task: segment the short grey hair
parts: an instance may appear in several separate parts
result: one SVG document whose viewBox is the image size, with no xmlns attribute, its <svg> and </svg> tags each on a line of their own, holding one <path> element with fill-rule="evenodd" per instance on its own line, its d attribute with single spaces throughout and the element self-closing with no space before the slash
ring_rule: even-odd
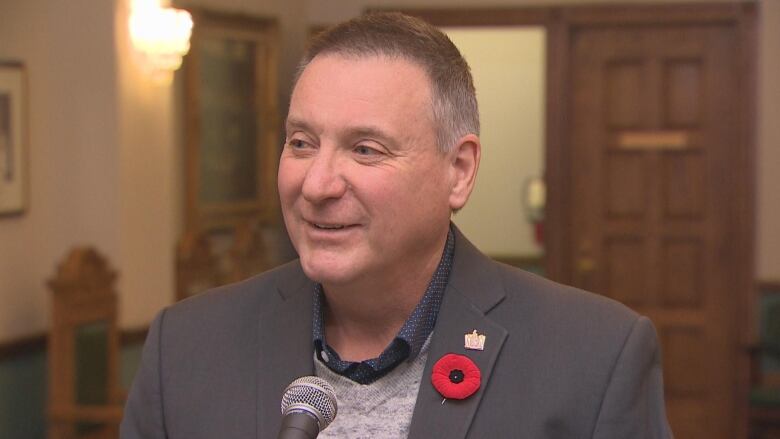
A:
<svg viewBox="0 0 780 439">
<path fill-rule="evenodd" d="M 421 67 L 426 73 L 430 81 L 432 93 L 432 110 L 436 131 L 438 149 L 442 152 L 450 152 L 460 138 L 468 134 L 479 135 L 479 114 L 475 90 L 469 66 L 458 49 L 444 33 L 421 19 L 394 12 L 377 12 L 360 16 L 327 29 L 313 39 L 299 64 L 294 83 L 298 81 L 303 71 L 316 56 L 332 54 L 354 57 L 382 56 L 405 59 Z"/>
</svg>

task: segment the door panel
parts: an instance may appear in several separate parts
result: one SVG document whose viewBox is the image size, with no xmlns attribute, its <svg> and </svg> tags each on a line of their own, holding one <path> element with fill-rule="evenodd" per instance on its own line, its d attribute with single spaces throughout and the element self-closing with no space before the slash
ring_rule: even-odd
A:
<svg viewBox="0 0 780 439">
<path fill-rule="evenodd" d="M 728 269 L 736 263 L 728 228 L 731 185 L 729 167 L 739 143 L 738 102 L 737 32 L 733 26 L 725 25 L 650 25 L 581 27 L 571 33 L 571 91 L 572 217 L 571 221 L 573 284 L 618 300 L 654 320 L 662 344 L 668 416 L 676 437 L 687 439 L 734 438 L 735 430 L 737 319 L 737 299 Z"/>
</svg>

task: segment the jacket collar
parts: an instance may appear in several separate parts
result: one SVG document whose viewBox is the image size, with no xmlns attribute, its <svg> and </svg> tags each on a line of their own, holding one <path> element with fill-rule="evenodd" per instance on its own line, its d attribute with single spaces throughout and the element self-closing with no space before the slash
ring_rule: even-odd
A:
<svg viewBox="0 0 780 439">
<path fill-rule="evenodd" d="M 409 438 L 447 437 L 452 438 L 465 437 L 471 424 L 507 335 L 507 331 L 487 317 L 488 313 L 504 299 L 505 293 L 495 264 L 472 245 L 457 228 L 453 227 L 455 234 L 455 249 L 453 266 L 432 338 L 410 429 Z M 257 376 L 257 433 L 259 438 L 276 437 L 281 420 L 280 401 L 285 387 L 297 377 L 314 374 L 312 338 L 312 314 L 314 283 L 305 277 L 299 263 L 293 262 L 282 269 L 278 277 L 276 302 L 260 313 L 258 327 Z M 472 396 L 462 401 L 449 400 L 441 405 L 442 398 L 431 384 L 430 377 L 434 363 L 448 352 L 469 356 L 479 368 L 482 376 L 481 388 Z M 484 351 L 464 350 L 464 335 L 475 330 L 487 336 Z"/>
</svg>

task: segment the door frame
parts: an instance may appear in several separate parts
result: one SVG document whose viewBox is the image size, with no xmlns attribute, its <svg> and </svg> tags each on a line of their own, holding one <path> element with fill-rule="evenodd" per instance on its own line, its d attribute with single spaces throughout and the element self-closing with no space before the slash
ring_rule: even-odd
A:
<svg viewBox="0 0 780 439">
<path fill-rule="evenodd" d="M 732 279 L 734 291 L 740 291 L 737 313 L 738 343 L 735 349 L 737 375 L 734 379 L 734 396 L 742 401 L 736 414 L 737 437 L 747 438 L 748 421 L 749 359 L 746 349 L 756 340 L 754 260 L 755 200 L 756 185 L 755 174 L 757 44 L 756 23 L 759 12 L 757 2 L 751 1 L 735 3 L 657 4 L 627 5 L 623 4 L 474 8 L 382 8 L 420 17 L 437 26 L 541 26 L 546 29 L 546 74 L 545 180 L 547 187 L 545 222 L 545 269 L 547 277 L 562 283 L 572 283 L 572 225 L 571 138 L 567 135 L 571 104 L 569 62 L 574 33 L 581 29 L 602 26 L 684 24 L 698 25 L 717 24 L 734 26 L 738 35 L 738 52 L 742 55 L 738 62 L 739 100 L 739 119 L 735 121 L 735 129 L 739 130 L 739 147 L 734 150 L 732 167 L 734 185 L 728 197 L 733 203 L 729 220 L 735 252 Z"/>
</svg>

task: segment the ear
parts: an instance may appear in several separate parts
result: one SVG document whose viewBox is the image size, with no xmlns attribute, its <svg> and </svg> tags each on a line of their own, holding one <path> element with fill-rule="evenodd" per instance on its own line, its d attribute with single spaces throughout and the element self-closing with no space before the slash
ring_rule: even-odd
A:
<svg viewBox="0 0 780 439">
<path fill-rule="evenodd" d="M 468 199 L 473 189 L 481 156 L 481 146 L 479 138 L 473 134 L 468 134 L 461 138 L 457 143 L 454 149 L 448 153 L 451 161 L 451 190 L 449 200 L 451 210 L 456 211 L 462 208 Z"/>
</svg>

